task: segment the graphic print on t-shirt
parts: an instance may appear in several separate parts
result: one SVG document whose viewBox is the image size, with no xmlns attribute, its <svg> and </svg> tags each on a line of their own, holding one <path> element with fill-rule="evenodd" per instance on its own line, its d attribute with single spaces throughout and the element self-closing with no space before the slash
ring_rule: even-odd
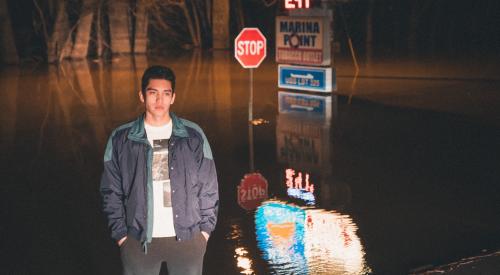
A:
<svg viewBox="0 0 500 275">
<path fill-rule="evenodd" d="M 168 139 L 160 139 L 158 140 L 153 140 L 153 154 L 152 175 L 154 184 L 163 184 L 163 207 L 171 207 L 171 191 L 169 175 L 168 162 Z"/>
</svg>

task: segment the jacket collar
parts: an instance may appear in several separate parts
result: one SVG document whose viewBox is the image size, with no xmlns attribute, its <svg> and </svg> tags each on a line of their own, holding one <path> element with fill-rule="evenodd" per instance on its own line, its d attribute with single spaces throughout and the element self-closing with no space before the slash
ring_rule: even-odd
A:
<svg viewBox="0 0 500 275">
<path fill-rule="evenodd" d="M 135 141 L 147 142 L 145 130 L 144 126 L 144 122 L 145 114 L 141 114 L 134 122 L 128 135 L 128 138 Z M 170 112 L 170 116 L 172 120 L 173 125 L 172 130 L 172 135 L 178 137 L 188 137 L 188 133 L 186 127 L 182 122 L 183 121 L 172 112 Z"/>
<path fill-rule="evenodd" d="M 172 120 L 173 124 L 173 130 L 172 134 L 175 136 L 180 137 L 188 137 L 188 133 L 186 127 L 182 121 L 182 119 L 176 116 L 175 113 L 171 112 L 170 111 L 170 116 Z"/>
</svg>

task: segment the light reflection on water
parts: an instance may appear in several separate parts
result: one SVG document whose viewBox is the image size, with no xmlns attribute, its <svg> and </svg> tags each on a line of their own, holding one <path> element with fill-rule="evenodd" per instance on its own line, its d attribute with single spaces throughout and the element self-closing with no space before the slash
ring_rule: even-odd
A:
<svg viewBox="0 0 500 275">
<path fill-rule="evenodd" d="M 337 212 L 318 209 L 301 207 L 278 200 L 269 200 L 260 206 L 255 213 L 255 219 L 257 239 L 257 244 L 262 253 L 262 257 L 269 263 L 270 269 L 279 274 L 367 274 L 371 271 L 366 262 L 364 249 L 356 232 L 357 227 L 348 215 L 343 215 Z"/>
<path fill-rule="evenodd" d="M 237 222 L 231 225 L 231 229 L 227 238 L 227 239 L 232 240 L 236 242 L 234 252 L 234 257 L 236 260 L 236 264 L 241 274 L 256 274 L 252 267 L 253 262 L 248 250 L 245 246 L 241 244 L 241 240 L 244 235 L 240 226 Z"/>
<path fill-rule="evenodd" d="M 248 252 L 244 247 L 239 247 L 235 249 L 235 250 L 237 261 L 237 267 L 243 270 L 239 273 L 244 274 L 254 274 L 254 272 L 252 269 L 252 260 L 247 256 Z"/>
</svg>

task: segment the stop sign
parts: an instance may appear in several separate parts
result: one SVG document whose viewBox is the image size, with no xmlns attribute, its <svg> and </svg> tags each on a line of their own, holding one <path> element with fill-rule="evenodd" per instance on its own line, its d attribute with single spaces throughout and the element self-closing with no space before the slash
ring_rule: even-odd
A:
<svg viewBox="0 0 500 275">
<path fill-rule="evenodd" d="M 261 204 L 262 201 L 268 198 L 268 185 L 267 181 L 261 174 L 257 173 L 253 173 L 245 175 L 237 189 L 238 203 L 241 207 L 247 210 L 251 210 L 254 209 Z"/>
<path fill-rule="evenodd" d="M 258 28 L 244 28 L 235 39 L 234 50 L 235 48 L 235 57 L 244 68 L 256 68 L 259 66 L 266 56 L 266 39 L 263 35 Z"/>
</svg>

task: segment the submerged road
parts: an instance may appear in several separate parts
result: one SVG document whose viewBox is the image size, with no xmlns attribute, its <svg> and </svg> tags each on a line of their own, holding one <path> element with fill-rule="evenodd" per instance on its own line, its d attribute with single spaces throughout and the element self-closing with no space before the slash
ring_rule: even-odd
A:
<svg viewBox="0 0 500 275">
<path fill-rule="evenodd" d="M 177 94 L 173 109 L 177 114 L 199 123 L 210 140 L 218 170 L 221 204 L 218 227 L 209 241 L 204 268 L 205 274 L 257 274 L 282 273 L 300 262 L 305 274 L 316 270 L 346 274 L 403 274 L 443 265 L 478 255 L 494 253 L 500 249 L 500 158 L 500 71 L 495 60 L 381 60 L 363 66 L 357 79 L 348 58 L 337 60 L 338 90 L 332 100 L 332 116 L 316 119 L 279 114 L 277 104 L 277 66 L 270 57 L 254 73 L 254 117 L 266 122 L 253 127 L 254 168 L 268 179 L 270 197 L 292 205 L 286 194 L 285 171 L 289 169 L 309 174 L 311 181 L 317 183 L 316 206 L 307 210 L 285 206 L 290 219 L 297 220 L 295 214 L 307 218 L 305 226 L 243 210 L 237 205 L 236 186 L 249 170 L 248 105 L 248 72 L 242 69 L 228 52 L 195 52 L 162 57 L 118 57 L 109 62 L 95 61 L 65 62 L 58 67 L 9 67 L 0 69 L 0 87 L 2 94 L 0 105 L 0 159 L 1 185 L 0 266 L 4 274 L 120 274 L 119 250 L 110 238 L 101 210 L 98 190 L 105 142 L 112 129 L 144 111 L 138 100 L 139 78 L 146 67 L 155 64 L 171 65 L 178 77 Z M 285 266 L 278 263 L 286 256 L 297 261 Z M 282 252 L 289 247 L 299 248 L 288 254 Z"/>
</svg>

